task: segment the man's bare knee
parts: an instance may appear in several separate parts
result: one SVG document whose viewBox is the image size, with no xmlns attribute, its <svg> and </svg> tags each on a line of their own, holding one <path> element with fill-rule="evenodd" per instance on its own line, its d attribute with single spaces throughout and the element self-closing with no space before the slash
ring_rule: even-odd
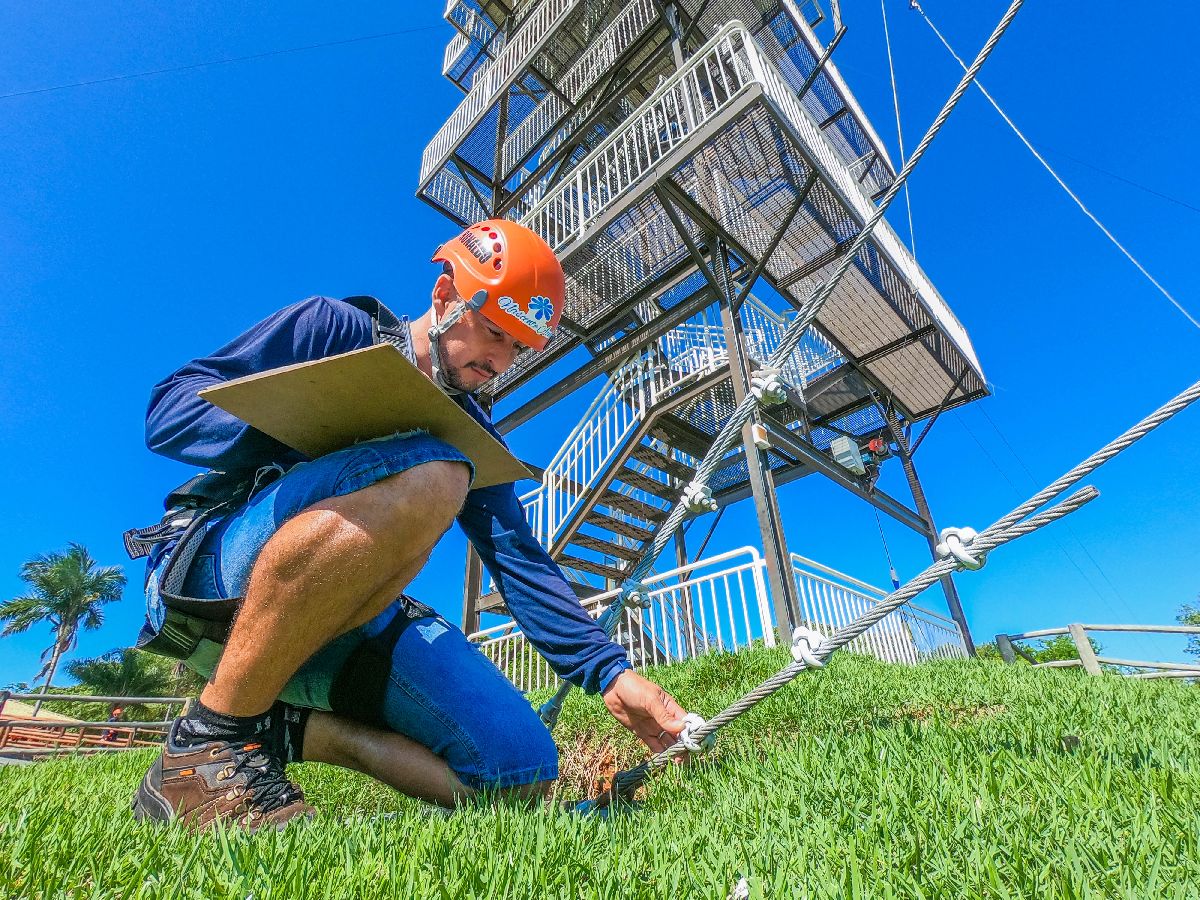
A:
<svg viewBox="0 0 1200 900">
<path fill-rule="evenodd" d="M 432 461 L 408 470 L 416 476 L 422 492 L 428 496 L 438 511 L 449 516 L 451 521 L 463 507 L 470 485 L 470 468 L 464 463 L 445 461 Z"/>
</svg>

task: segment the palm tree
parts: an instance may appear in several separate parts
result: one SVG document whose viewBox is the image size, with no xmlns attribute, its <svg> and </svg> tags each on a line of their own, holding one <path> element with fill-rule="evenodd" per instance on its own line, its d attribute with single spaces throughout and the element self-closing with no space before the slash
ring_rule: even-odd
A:
<svg viewBox="0 0 1200 900">
<path fill-rule="evenodd" d="M 41 655 L 44 664 L 34 680 L 46 675 L 44 690 L 49 688 L 63 654 L 75 647 L 80 628 L 95 631 L 103 622 L 102 605 L 120 598 L 127 579 L 119 566 L 98 566 L 83 545 L 71 543 L 67 551 L 40 555 L 22 565 L 20 576 L 32 589 L 31 593 L 0 603 L 0 621 L 7 621 L 0 637 L 23 633 L 35 624 L 50 623 L 53 642 Z M 40 700 L 35 707 L 35 715 L 41 704 Z"/>
<path fill-rule="evenodd" d="M 200 678 L 181 665 L 160 656 L 132 648 L 113 650 L 96 658 L 73 661 L 67 665 L 67 671 L 93 694 L 114 697 L 159 697 L 176 696 L 197 692 L 201 684 Z M 150 715 L 148 707 L 142 704 L 125 704 L 125 709 L 137 719 Z"/>
</svg>

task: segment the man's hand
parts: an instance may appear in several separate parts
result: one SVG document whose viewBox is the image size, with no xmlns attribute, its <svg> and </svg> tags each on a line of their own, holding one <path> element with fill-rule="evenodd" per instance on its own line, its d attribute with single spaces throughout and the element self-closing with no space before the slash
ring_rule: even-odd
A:
<svg viewBox="0 0 1200 900">
<path fill-rule="evenodd" d="M 668 692 L 631 670 L 626 670 L 616 677 L 603 694 L 604 702 L 612 715 L 656 753 L 666 749 L 675 743 L 684 725 L 685 712 Z"/>
</svg>

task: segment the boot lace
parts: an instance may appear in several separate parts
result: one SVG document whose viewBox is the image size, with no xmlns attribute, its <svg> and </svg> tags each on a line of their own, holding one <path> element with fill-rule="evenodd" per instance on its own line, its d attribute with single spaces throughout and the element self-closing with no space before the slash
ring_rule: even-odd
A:
<svg viewBox="0 0 1200 900">
<path fill-rule="evenodd" d="M 233 773 L 243 772 L 246 777 L 244 784 L 246 789 L 248 804 L 265 814 L 304 799 L 303 790 L 286 776 L 284 765 L 274 754 L 267 752 L 259 742 L 247 742 L 237 746 L 238 758 L 233 768 Z"/>
</svg>

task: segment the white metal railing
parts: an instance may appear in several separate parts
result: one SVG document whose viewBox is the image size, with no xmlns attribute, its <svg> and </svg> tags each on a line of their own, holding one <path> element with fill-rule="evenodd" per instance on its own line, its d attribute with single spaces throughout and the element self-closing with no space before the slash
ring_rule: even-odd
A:
<svg viewBox="0 0 1200 900">
<path fill-rule="evenodd" d="M 770 59 L 761 51 L 739 21 L 724 25 L 690 61 L 652 93 L 639 109 L 580 163 L 568 179 L 544 197 L 521 220 L 538 233 L 557 251 L 585 236 L 588 228 L 615 200 L 654 171 L 657 163 L 756 84 L 793 127 L 824 176 L 863 222 L 877 210 L 863 187 L 855 181 L 831 144 Z M 872 235 L 877 247 L 915 288 L 924 306 L 978 371 L 979 366 L 966 332 L 887 223 L 879 222 Z"/>
<path fill-rule="evenodd" d="M 735 652 L 754 645 L 775 646 L 775 621 L 766 581 L 766 562 L 754 547 L 743 547 L 658 574 L 647 580 L 652 605 L 647 610 L 626 610 L 614 639 L 625 647 L 635 668 L 679 662 L 713 651 Z M 952 620 L 910 604 L 890 615 L 848 646 L 849 651 L 867 654 L 887 662 L 912 663 L 934 658 L 966 657 L 965 650 Z M 793 553 L 792 562 L 801 599 L 801 614 L 808 625 L 829 633 L 851 622 L 886 594 L 882 590 Z M 513 621 L 474 632 L 469 638 L 523 691 L 557 685 L 557 677 Z M 615 588 L 583 601 L 584 607 L 594 619 L 620 594 Z"/>
<path fill-rule="evenodd" d="M 647 411 L 684 384 L 727 365 L 728 354 L 723 327 L 710 319 L 710 311 L 705 309 L 659 338 L 651 352 L 625 365 L 606 384 L 545 469 L 542 484 L 520 497 L 535 535 L 548 548 L 584 497 L 594 489 L 596 481 L 645 417 Z M 752 294 L 741 309 L 749 349 L 756 358 L 765 360 L 776 348 L 788 324 L 788 317 L 772 310 Z M 783 371 L 788 380 L 799 389 L 843 360 L 839 352 L 820 334 L 811 329 Z M 635 489 L 623 491 L 641 500 L 655 502 Z"/>
<path fill-rule="evenodd" d="M 754 295 L 749 295 L 741 313 L 748 352 L 757 360 L 766 361 L 777 349 L 787 329 L 797 314 L 793 311 L 781 314 L 774 311 Z M 812 380 L 844 363 L 844 357 L 836 347 L 816 329 L 808 328 L 800 344 L 782 367 L 782 376 L 792 385 L 802 389 Z"/>
<path fill-rule="evenodd" d="M 626 611 L 613 639 L 624 645 L 635 668 L 675 662 L 715 650 L 734 652 L 756 644 L 774 647 L 775 641 L 765 582 L 764 563 L 758 551 L 748 546 L 652 576 L 646 583 L 650 590 L 651 608 Z M 557 685 L 558 678 L 515 625 L 511 622 L 474 632 L 469 638 L 523 691 Z M 583 601 L 584 608 L 595 619 L 620 591 L 610 590 Z"/>
<path fill-rule="evenodd" d="M 580 0 L 543 0 L 508 41 L 489 67 L 475 78 L 469 91 L 423 152 L 420 179 L 422 185 L 447 162 L 460 141 L 478 125 L 493 102 L 531 61 Z"/>
<path fill-rule="evenodd" d="M 854 652 L 869 654 L 886 661 L 914 663 L 931 658 L 966 657 L 966 651 L 953 620 L 908 603 L 847 645 Z M 828 634 L 846 626 L 876 605 L 886 592 L 814 561 L 793 553 L 791 558 L 801 615 L 807 625 Z"/>
<path fill-rule="evenodd" d="M 521 497 L 535 534 L 544 545 L 549 546 L 581 502 L 593 489 L 597 480 L 639 425 L 644 421 L 646 413 L 664 397 L 684 383 L 716 369 L 724 361 L 716 353 L 697 353 L 669 359 L 669 364 L 661 364 L 653 353 L 640 357 L 619 370 L 601 391 L 545 469 L 541 485 Z"/>
<path fill-rule="evenodd" d="M 471 39 L 461 32 L 456 32 L 448 43 L 444 52 L 442 74 L 447 77 L 458 60 L 471 44 Z"/>
<path fill-rule="evenodd" d="M 632 0 L 582 52 L 579 58 L 555 85 L 556 91 L 547 95 L 542 101 L 520 124 L 504 142 L 502 154 L 506 171 L 535 147 L 569 110 L 559 95 L 565 96 L 571 103 L 578 103 L 586 92 L 645 31 L 659 16 L 654 0 Z"/>
</svg>

